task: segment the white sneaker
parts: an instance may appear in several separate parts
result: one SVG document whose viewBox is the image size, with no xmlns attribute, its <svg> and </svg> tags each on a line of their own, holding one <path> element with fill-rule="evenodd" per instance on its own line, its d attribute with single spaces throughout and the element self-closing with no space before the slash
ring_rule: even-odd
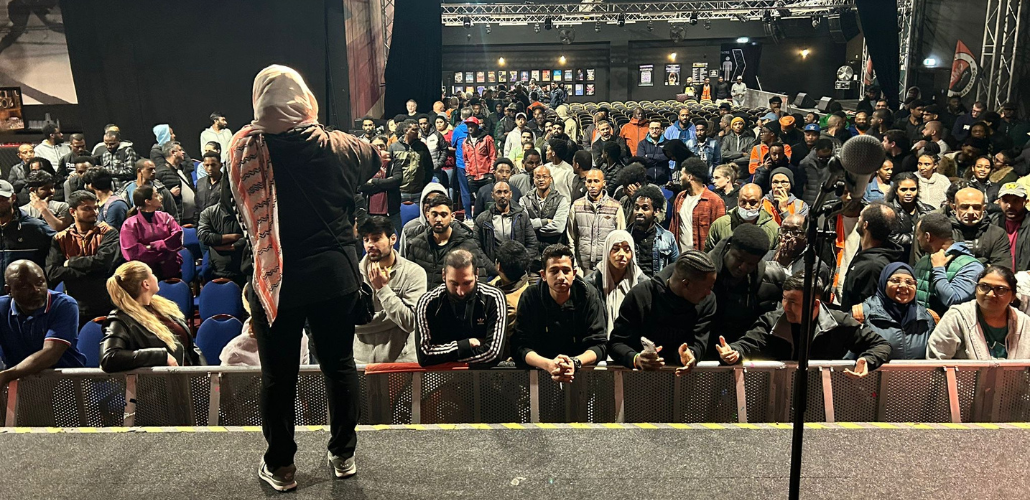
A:
<svg viewBox="0 0 1030 500">
<path fill-rule="evenodd" d="M 267 464 L 262 460 L 258 473 L 260 478 L 276 490 L 282 492 L 290 491 L 297 488 L 297 483 L 295 479 L 296 466 L 292 465 L 280 467 L 274 472 L 268 469 Z"/>
<path fill-rule="evenodd" d="M 331 452 L 327 452 L 327 457 L 329 465 L 334 469 L 335 476 L 338 478 L 346 478 L 355 475 L 357 471 L 354 456 L 346 459 L 334 456 Z"/>
</svg>

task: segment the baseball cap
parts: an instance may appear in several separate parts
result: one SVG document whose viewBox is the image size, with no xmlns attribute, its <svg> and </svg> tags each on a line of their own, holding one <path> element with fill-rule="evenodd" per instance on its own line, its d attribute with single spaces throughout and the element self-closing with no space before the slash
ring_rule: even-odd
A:
<svg viewBox="0 0 1030 500">
<path fill-rule="evenodd" d="M 507 105 L 507 109 L 516 110 L 518 109 L 518 105 L 514 103 L 511 103 Z"/>
<path fill-rule="evenodd" d="M 820 126 L 816 123 L 806 124 L 803 130 L 806 132 L 810 131 L 817 132 L 821 132 Z"/>
<path fill-rule="evenodd" d="M 480 125 L 480 122 L 478 118 L 474 116 L 470 116 L 470 117 L 464 120 L 464 123 L 469 124 L 473 124 Z"/>
<path fill-rule="evenodd" d="M 12 196 L 15 192 L 14 188 L 9 182 L 4 180 L 0 180 L 0 196 L 8 198 Z"/>
<path fill-rule="evenodd" d="M 738 75 L 736 78 L 736 80 L 742 80 L 742 76 Z"/>
<path fill-rule="evenodd" d="M 518 112 L 515 116 L 516 119 L 520 117 L 521 117 L 528 120 L 528 115 L 527 117 L 526 113 Z"/>
<path fill-rule="evenodd" d="M 1021 197 L 1025 199 L 1027 198 L 1027 192 L 1024 186 L 1018 183 L 1014 182 L 1009 182 L 1002 186 L 999 192 L 999 197 L 1007 195 L 1013 195 Z M 0 187 L 4 186 L 0 183 Z M 0 192 L 0 196 L 4 193 Z"/>
</svg>

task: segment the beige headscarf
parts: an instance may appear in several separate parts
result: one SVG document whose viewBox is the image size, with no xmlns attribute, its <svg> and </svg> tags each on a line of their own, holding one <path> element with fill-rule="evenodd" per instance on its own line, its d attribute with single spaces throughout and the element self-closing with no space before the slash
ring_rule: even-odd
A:
<svg viewBox="0 0 1030 500">
<path fill-rule="evenodd" d="M 273 323 L 277 317 L 280 291 L 283 277 L 283 261 L 280 241 L 277 197 L 269 153 L 263 134 L 277 134 L 298 127 L 317 123 L 318 104 L 300 74 L 286 66 L 272 65 L 261 71 L 254 80 L 253 91 L 254 121 L 234 135 L 230 144 L 228 170 L 231 190 L 237 203 L 238 214 L 253 249 L 254 261 L 254 291 L 262 305 L 269 323 Z"/>
</svg>

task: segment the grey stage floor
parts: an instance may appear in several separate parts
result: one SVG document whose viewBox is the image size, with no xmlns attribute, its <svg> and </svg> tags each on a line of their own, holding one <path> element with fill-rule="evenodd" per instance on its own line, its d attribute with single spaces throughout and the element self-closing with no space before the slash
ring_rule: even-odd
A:
<svg viewBox="0 0 1030 500">
<path fill-rule="evenodd" d="M 359 433 L 358 476 L 347 480 L 333 480 L 323 461 L 326 431 L 297 432 L 300 490 L 285 495 L 273 492 L 257 479 L 255 472 L 264 443 L 259 432 L 240 432 L 77 434 L 0 434 L 0 461 L 4 466 L 4 478 L 0 482 L 0 498 L 94 499 L 235 498 L 351 498 L 355 499 L 548 498 L 647 499 L 670 498 L 786 498 L 790 434 L 788 429 L 564 429 L 377 430 Z M 802 494 L 804 498 L 892 499 L 941 498 L 1027 498 L 1029 494 L 1030 430 L 1011 429 L 977 430 L 859 429 L 808 429 Z"/>
</svg>

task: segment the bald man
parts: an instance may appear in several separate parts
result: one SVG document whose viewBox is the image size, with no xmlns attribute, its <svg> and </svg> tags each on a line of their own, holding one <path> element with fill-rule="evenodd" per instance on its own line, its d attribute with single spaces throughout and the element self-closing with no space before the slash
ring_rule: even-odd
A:
<svg viewBox="0 0 1030 500">
<path fill-rule="evenodd" d="M 48 290 L 45 276 L 42 268 L 30 260 L 17 260 L 7 267 L 4 274 L 6 295 L 0 297 L 0 359 L 6 369 L 0 372 L 0 385 L 51 368 L 85 367 L 85 357 L 76 349 L 78 326 L 78 307 L 75 300 L 64 294 Z M 99 344 L 94 347 L 99 355 Z"/>
<path fill-rule="evenodd" d="M 770 249 L 776 242 L 778 238 L 779 225 L 768 211 L 762 210 L 762 188 L 754 183 L 743 185 L 739 191 L 736 209 L 730 211 L 713 222 L 705 243 L 705 251 L 710 252 L 719 242 L 732 236 L 734 230 L 742 224 L 755 224 L 767 233 L 770 243 Z"/>
<path fill-rule="evenodd" d="M 20 162 L 6 169 L 3 173 L 3 178 L 8 179 L 19 191 L 24 185 L 30 169 L 27 163 L 35 157 L 35 152 L 32 144 L 22 144 L 18 147 L 17 154 Z"/>
</svg>

